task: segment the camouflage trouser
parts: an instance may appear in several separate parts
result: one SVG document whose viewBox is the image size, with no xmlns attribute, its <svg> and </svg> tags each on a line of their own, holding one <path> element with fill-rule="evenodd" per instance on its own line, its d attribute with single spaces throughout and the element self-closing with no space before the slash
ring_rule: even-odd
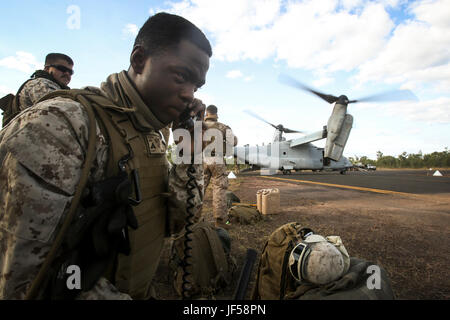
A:
<svg viewBox="0 0 450 320">
<path fill-rule="evenodd" d="M 204 164 L 204 185 L 205 191 L 208 186 L 211 179 L 213 190 L 213 215 L 216 220 L 221 220 L 225 223 L 228 219 L 227 214 L 227 208 L 226 193 L 228 186 L 227 168 L 225 164 Z"/>
</svg>

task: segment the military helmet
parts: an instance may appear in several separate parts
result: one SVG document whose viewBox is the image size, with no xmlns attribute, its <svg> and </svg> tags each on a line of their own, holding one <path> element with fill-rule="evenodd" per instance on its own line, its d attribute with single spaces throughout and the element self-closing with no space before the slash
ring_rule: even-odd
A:
<svg viewBox="0 0 450 320">
<path fill-rule="evenodd" d="M 313 234 L 307 237 L 301 242 L 296 245 L 291 252 L 289 259 L 289 269 L 293 277 L 299 281 L 305 281 L 311 283 L 320 285 L 328 283 L 338 279 L 347 271 L 344 262 L 344 258 L 342 254 L 333 244 L 329 242 L 322 236 Z"/>
</svg>

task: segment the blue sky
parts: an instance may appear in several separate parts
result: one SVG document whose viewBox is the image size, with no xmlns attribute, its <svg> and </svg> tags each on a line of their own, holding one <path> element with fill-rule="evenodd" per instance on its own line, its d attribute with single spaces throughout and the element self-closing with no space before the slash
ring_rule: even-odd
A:
<svg viewBox="0 0 450 320">
<path fill-rule="evenodd" d="M 136 32 L 149 16 L 160 11 L 179 14 L 189 19 L 203 30 L 212 43 L 213 55 L 205 86 L 196 95 L 207 104 L 216 104 L 219 109 L 219 120 L 229 124 L 239 139 L 239 144 L 259 144 L 272 140 L 273 128 L 247 115 L 244 110 L 249 109 L 271 122 L 293 129 L 314 132 L 326 125 L 332 106 L 306 93 L 280 83 L 277 78 L 281 74 L 286 74 L 323 92 L 337 95 L 344 94 L 353 99 L 392 89 L 410 89 L 420 101 L 408 101 L 349 105 L 348 112 L 354 116 L 353 128 L 343 155 L 375 157 L 377 151 L 396 156 L 404 151 L 409 153 L 443 151 L 450 143 L 450 0 L 422 1 L 385 0 L 379 1 L 345 0 L 298 1 L 262 0 L 217 1 L 213 0 L 168 1 L 1 1 L 0 6 L 0 96 L 17 90 L 21 83 L 36 69 L 42 68 L 45 55 L 50 52 L 62 52 L 70 55 L 75 61 L 75 73 L 69 86 L 75 88 L 90 85 L 98 86 L 109 74 L 128 68 L 129 57 Z M 287 138 L 295 138 L 299 134 L 289 134 Z M 323 146 L 325 141 L 318 141 L 316 145 Z"/>
</svg>

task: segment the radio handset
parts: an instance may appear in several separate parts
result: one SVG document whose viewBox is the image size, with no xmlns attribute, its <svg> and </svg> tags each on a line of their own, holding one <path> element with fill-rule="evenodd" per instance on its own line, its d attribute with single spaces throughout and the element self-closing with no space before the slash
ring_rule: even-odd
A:
<svg viewBox="0 0 450 320">
<path fill-rule="evenodd" d="M 185 129 L 189 130 L 189 129 L 193 128 L 197 119 L 197 116 L 192 117 L 190 114 L 192 110 L 190 108 L 186 108 L 180 115 L 180 123 L 179 127 Z"/>
</svg>

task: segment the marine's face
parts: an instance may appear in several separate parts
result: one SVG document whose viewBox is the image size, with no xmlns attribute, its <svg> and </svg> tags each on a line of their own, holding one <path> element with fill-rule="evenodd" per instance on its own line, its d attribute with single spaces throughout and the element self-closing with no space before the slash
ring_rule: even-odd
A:
<svg viewBox="0 0 450 320">
<path fill-rule="evenodd" d="M 60 83 L 66 86 L 70 83 L 72 74 L 73 73 L 69 70 L 73 70 L 73 65 L 62 59 L 58 60 L 54 63 L 48 68 L 48 72 Z"/>
<path fill-rule="evenodd" d="M 182 112 L 190 105 L 194 98 L 194 92 L 205 83 L 205 79 L 209 66 L 209 58 L 207 54 L 192 43 L 186 40 L 182 40 L 176 48 L 169 49 L 162 54 L 151 57 L 147 57 L 142 70 L 135 80 L 135 84 L 145 103 L 160 121 L 167 124 L 177 119 Z"/>
</svg>

